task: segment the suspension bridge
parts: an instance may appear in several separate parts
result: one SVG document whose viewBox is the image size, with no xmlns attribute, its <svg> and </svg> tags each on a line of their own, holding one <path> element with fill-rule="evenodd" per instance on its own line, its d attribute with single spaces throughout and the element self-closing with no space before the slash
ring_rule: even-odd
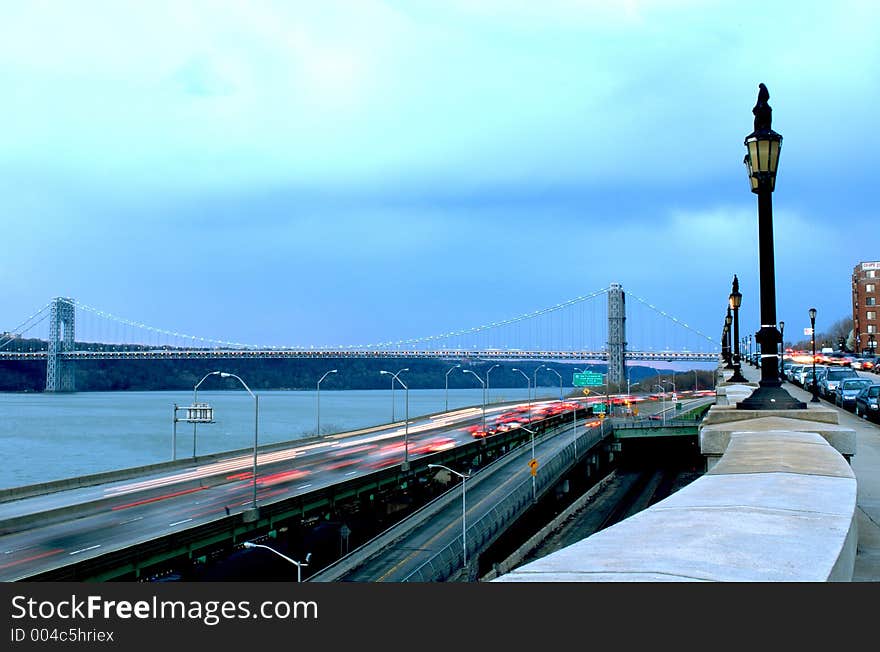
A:
<svg viewBox="0 0 880 652">
<path fill-rule="evenodd" d="M 309 345 L 271 346 L 206 338 L 157 327 L 114 315 L 67 297 L 56 297 L 15 327 L 0 334 L 0 361 L 46 361 L 46 392 L 74 392 L 76 361 L 95 360 L 179 360 L 248 358 L 420 358 L 491 360 L 537 359 L 598 361 L 608 363 L 608 383 L 625 383 L 626 360 L 711 362 L 718 359 L 721 347 L 712 338 L 630 292 L 636 316 L 627 313 L 626 294 L 620 284 L 612 283 L 608 287 L 535 311 L 470 328 L 417 338 L 368 344 L 324 346 Z"/>
</svg>

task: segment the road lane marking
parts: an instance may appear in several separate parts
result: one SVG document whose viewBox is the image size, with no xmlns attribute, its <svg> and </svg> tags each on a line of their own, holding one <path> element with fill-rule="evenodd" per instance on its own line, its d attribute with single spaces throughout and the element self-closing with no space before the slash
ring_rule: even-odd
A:
<svg viewBox="0 0 880 652">
<path fill-rule="evenodd" d="M 302 485 L 298 487 L 296 488 L 298 489 L 304 489 L 309 487 L 313 485 L 310 483 Z"/>
<path fill-rule="evenodd" d="M 142 520 L 144 517 L 142 516 L 134 518 L 118 523 L 118 525 L 122 525 Z"/>
<path fill-rule="evenodd" d="M 69 553 L 69 555 L 73 555 L 92 550 L 96 549 L 102 546 L 100 545 L 102 544 L 97 544 L 86 548 L 75 551 Z"/>
<path fill-rule="evenodd" d="M 171 527 L 185 523 L 193 520 L 192 518 L 188 518 L 183 520 L 168 524 L 170 528 Z"/>
</svg>

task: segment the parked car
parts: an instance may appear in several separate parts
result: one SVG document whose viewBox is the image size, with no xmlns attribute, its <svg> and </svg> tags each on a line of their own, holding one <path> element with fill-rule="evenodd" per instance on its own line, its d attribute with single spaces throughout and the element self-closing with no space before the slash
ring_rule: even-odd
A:
<svg viewBox="0 0 880 652">
<path fill-rule="evenodd" d="M 855 415 L 861 417 L 875 421 L 880 421 L 880 390 L 880 384 L 876 383 L 862 389 L 856 397 L 855 402 Z"/>
<path fill-rule="evenodd" d="M 874 384 L 872 380 L 865 378 L 850 378 L 840 382 L 834 394 L 835 405 L 842 408 L 850 411 L 854 410 L 856 397 L 861 390 Z"/>
<path fill-rule="evenodd" d="M 807 366 L 803 372 L 803 380 L 802 385 L 804 389 L 811 390 L 813 385 L 813 371 L 812 366 Z M 815 371 L 816 377 L 816 383 L 817 387 L 827 372 L 827 368 L 823 366 L 817 366 Z"/>
<path fill-rule="evenodd" d="M 804 367 L 806 365 L 800 364 L 793 364 L 787 369 L 786 374 L 786 378 L 789 382 L 793 383 L 797 382 L 795 380 L 799 373 Z"/>
<path fill-rule="evenodd" d="M 795 380 L 795 383 L 807 389 L 807 385 L 805 383 L 805 378 L 807 373 L 813 370 L 813 365 L 804 365 L 797 373 Z M 828 369 L 823 365 L 816 365 L 817 377 L 819 371 Z M 818 377 L 817 380 L 818 383 Z"/>
<path fill-rule="evenodd" d="M 858 373 L 853 369 L 846 367 L 829 368 L 823 379 L 818 381 L 818 391 L 819 395 L 829 400 L 833 400 L 833 393 L 837 388 L 841 381 L 848 378 L 859 378 Z"/>
</svg>

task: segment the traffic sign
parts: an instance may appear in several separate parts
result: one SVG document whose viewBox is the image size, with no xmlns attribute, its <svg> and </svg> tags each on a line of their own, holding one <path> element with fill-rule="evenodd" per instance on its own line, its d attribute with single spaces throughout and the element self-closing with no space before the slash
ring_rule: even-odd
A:
<svg viewBox="0 0 880 652">
<path fill-rule="evenodd" d="M 573 375 L 573 386 L 578 387 L 591 387 L 604 385 L 603 375 L 601 373 L 586 371 L 587 372 L 575 373 Z"/>
<path fill-rule="evenodd" d="M 606 404 L 604 403 L 597 403 L 592 405 L 593 411 L 595 413 L 605 413 L 606 409 Z"/>
<path fill-rule="evenodd" d="M 537 460 L 533 458 L 529 461 L 528 465 L 530 468 L 530 474 L 535 477 L 537 473 L 537 469 L 539 464 Z"/>
</svg>

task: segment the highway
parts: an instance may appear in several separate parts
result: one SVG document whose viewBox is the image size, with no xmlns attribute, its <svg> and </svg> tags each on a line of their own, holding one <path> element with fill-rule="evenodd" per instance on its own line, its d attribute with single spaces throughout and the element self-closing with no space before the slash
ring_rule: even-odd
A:
<svg viewBox="0 0 880 652">
<path fill-rule="evenodd" d="M 253 454 L 241 454 L 231 458 L 141 478 L 39 496 L 0 504 L 0 581 L 12 581 L 77 560 L 123 548 L 159 536 L 242 512 L 253 505 Z M 388 427 L 324 437 L 321 441 L 258 454 L 257 503 L 264 506 L 355 476 L 402 463 L 405 427 L 399 423 Z M 482 408 L 470 408 L 410 421 L 408 434 L 410 460 L 473 440 L 472 430 L 478 429 L 482 419 Z M 26 515 L 41 514 L 58 509 L 70 511 L 59 523 L 39 516 L 34 523 L 20 523 Z M 487 425 L 516 406 L 487 406 L 486 412 Z M 554 401 L 540 401 L 531 406 L 536 414 Z"/>
</svg>

